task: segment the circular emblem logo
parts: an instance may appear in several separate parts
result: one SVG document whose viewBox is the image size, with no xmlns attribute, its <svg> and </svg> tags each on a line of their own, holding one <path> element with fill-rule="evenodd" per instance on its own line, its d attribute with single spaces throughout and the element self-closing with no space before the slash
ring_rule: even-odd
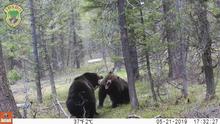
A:
<svg viewBox="0 0 220 124">
<path fill-rule="evenodd" d="M 7 6 L 4 8 L 5 16 L 6 14 L 5 20 L 6 22 L 9 26 L 14 28 L 20 24 L 21 20 L 21 13 L 23 12 L 23 8 L 20 6 L 16 4 L 11 4 Z"/>
</svg>

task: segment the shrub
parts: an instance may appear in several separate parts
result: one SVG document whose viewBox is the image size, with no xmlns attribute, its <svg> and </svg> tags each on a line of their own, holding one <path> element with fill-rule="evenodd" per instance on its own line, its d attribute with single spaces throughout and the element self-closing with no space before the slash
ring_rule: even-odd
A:
<svg viewBox="0 0 220 124">
<path fill-rule="evenodd" d="M 16 84 L 14 83 L 22 78 L 21 77 L 19 73 L 14 69 L 10 70 L 7 74 L 7 77 L 9 81 L 9 84 L 14 85 L 12 84 Z"/>
</svg>

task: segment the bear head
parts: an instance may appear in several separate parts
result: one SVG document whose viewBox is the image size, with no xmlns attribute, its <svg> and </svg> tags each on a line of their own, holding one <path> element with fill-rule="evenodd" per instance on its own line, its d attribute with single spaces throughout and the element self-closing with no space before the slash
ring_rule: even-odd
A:
<svg viewBox="0 0 220 124">
<path fill-rule="evenodd" d="M 103 77 L 98 75 L 97 73 L 93 73 L 87 72 L 82 75 L 85 77 L 89 82 L 90 80 L 90 82 L 93 86 L 94 87 L 99 86 L 99 79 L 100 81 Z"/>
<path fill-rule="evenodd" d="M 104 85 L 105 89 L 106 90 L 107 90 L 111 87 L 112 83 L 115 83 L 113 82 L 117 79 L 119 79 L 119 77 L 113 74 L 114 73 L 110 71 L 106 77 L 102 80 L 101 85 Z"/>
</svg>

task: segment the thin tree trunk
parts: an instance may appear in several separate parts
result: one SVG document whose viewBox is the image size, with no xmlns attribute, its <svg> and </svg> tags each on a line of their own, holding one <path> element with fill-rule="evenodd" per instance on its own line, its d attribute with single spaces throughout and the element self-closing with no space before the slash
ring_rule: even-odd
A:
<svg viewBox="0 0 220 124">
<path fill-rule="evenodd" d="M 70 37 L 69 39 L 68 47 L 67 54 L 67 58 L 66 65 L 68 68 L 70 59 L 71 50 L 72 42 L 70 41 Z"/>
<path fill-rule="evenodd" d="M 79 69 L 80 67 L 80 60 L 79 55 L 76 55 L 75 58 L 76 68 Z M 75 54 L 77 54 L 76 52 Z"/>
<path fill-rule="evenodd" d="M 59 57 L 58 55 L 59 59 L 59 64 L 60 62 L 59 66 L 59 69 L 62 70 L 64 69 L 65 63 L 65 56 L 66 58 L 65 53 L 64 39 L 64 35 L 62 33 L 58 36 L 60 37 L 60 41 L 59 52 Z"/>
<path fill-rule="evenodd" d="M 151 71 L 150 60 L 148 49 L 145 53 L 146 60 L 147 64 L 147 72 L 150 82 L 151 91 L 153 96 L 154 101 L 158 102 L 157 101 L 157 97 L 154 87 L 154 82 Z M 143 25 L 144 26 L 143 12 L 141 7 L 140 9 L 140 13 L 142 26 Z M 143 38 L 144 42 L 146 40 L 146 36 L 144 32 Z"/>
<path fill-rule="evenodd" d="M 196 1 L 195 4 L 195 9 L 196 7 L 195 14 L 197 15 L 198 19 L 198 24 L 199 30 L 198 35 L 199 41 L 202 47 L 201 47 L 203 52 L 202 55 L 203 67 L 203 71 L 205 75 L 206 89 L 206 98 L 207 100 L 213 98 L 215 95 L 215 91 L 214 76 L 213 72 L 212 57 L 211 55 L 212 51 L 212 40 L 210 34 L 210 30 L 209 23 L 207 17 L 207 6 L 205 1 Z"/>
<path fill-rule="evenodd" d="M 48 72 L 49 70 L 49 76 L 51 88 L 53 101 L 55 104 L 57 108 L 58 109 L 59 109 L 57 101 L 57 95 L 55 83 L 54 78 L 54 73 L 51 65 L 51 61 L 48 53 L 47 44 L 45 40 L 43 43 L 42 41 L 42 45 L 45 55 L 45 60 L 47 67 Z"/>
<path fill-rule="evenodd" d="M 109 71 L 107 63 L 106 51 L 106 47 L 104 41 L 102 41 L 102 51 L 101 49 L 102 53 L 102 59 L 103 57 L 105 67 L 107 72 Z"/>
<path fill-rule="evenodd" d="M 74 35 L 73 39 L 74 41 L 73 46 L 74 52 L 73 50 L 74 54 L 73 52 L 74 58 L 74 64 L 78 70 L 80 67 L 80 58 L 81 52 L 80 48 L 81 50 L 80 45 L 80 41 L 76 41 L 80 39 L 78 37 L 77 39 L 77 35 L 75 29 L 75 28 L 74 26 L 73 35 Z"/>
<path fill-rule="evenodd" d="M 71 13 L 72 19 L 72 23 L 71 27 L 72 31 L 71 29 L 72 35 L 72 39 L 73 37 L 72 42 L 73 42 L 72 46 L 73 52 L 73 58 L 71 59 L 75 59 L 73 61 L 74 64 L 72 65 L 75 66 L 76 65 L 78 60 L 77 59 L 77 53 L 78 55 L 77 50 L 77 46 L 76 48 L 77 44 L 77 40 L 76 42 L 77 38 L 76 34 L 76 30 L 75 15 L 74 10 L 72 7 Z"/>
<path fill-rule="evenodd" d="M 58 111 L 58 112 L 60 116 L 60 109 L 57 99 L 57 94 L 55 82 L 54 78 L 54 74 L 53 69 L 51 63 L 51 61 L 48 51 L 47 41 L 45 40 L 44 39 L 44 28 L 41 28 L 40 33 L 41 31 L 41 41 L 43 42 L 39 42 L 40 45 L 43 50 L 45 63 L 46 63 L 46 70 L 50 71 L 49 72 L 49 76 L 51 89 L 51 93 L 53 100 L 53 102 L 55 106 L 57 111 Z"/>
<path fill-rule="evenodd" d="M 187 42 L 188 42 L 186 38 L 187 37 L 186 32 L 186 30 L 183 23 L 185 22 L 183 18 L 182 17 L 184 6 L 186 4 L 185 1 L 181 1 L 177 0 L 174 2 L 171 0 L 163 0 L 163 8 L 165 16 L 164 15 L 165 21 L 165 37 L 167 41 L 168 45 L 168 55 L 169 73 L 169 77 L 172 79 L 182 79 L 182 87 L 183 85 L 182 95 L 186 98 L 188 95 L 188 84 L 186 70 L 187 50 Z M 176 12 L 172 11 L 173 7 L 176 7 Z M 180 26 L 178 24 L 177 26 L 177 21 L 179 20 Z M 178 26 L 180 27 L 178 28 L 177 28 Z"/>
<path fill-rule="evenodd" d="M 123 64 L 123 60 L 122 60 L 119 58 L 123 55 L 120 54 L 122 54 L 121 50 L 122 52 L 121 47 L 121 45 L 119 45 L 112 43 L 112 47 L 115 48 L 113 51 L 114 56 L 118 59 L 114 61 L 114 67 L 116 70 L 120 70 L 121 69 Z"/>
<path fill-rule="evenodd" d="M 67 54 L 67 66 L 70 66 L 69 62 L 70 64 L 71 62 L 72 58 L 71 54 L 72 56 L 71 52 L 72 54 L 72 49 L 74 48 L 73 39 L 74 35 L 73 37 L 73 31 L 74 29 L 72 28 L 76 28 L 73 26 L 75 25 L 74 18 L 74 12 L 72 7 L 71 10 L 70 15 L 71 13 L 70 17 L 71 21 L 70 19 L 69 33 L 70 31 L 69 35 L 69 39 L 67 40 L 69 40 Z"/>
<path fill-rule="evenodd" d="M 83 54 L 82 49 L 82 44 L 80 43 L 82 43 L 79 39 L 78 37 L 76 40 L 78 39 L 80 41 L 77 41 L 73 44 L 75 44 L 74 47 L 75 45 L 74 56 L 74 62 L 76 66 L 77 70 L 78 69 L 81 67 L 81 63 L 79 62 L 81 62 L 82 54 Z M 76 36 L 76 33 L 75 34 Z"/>
<path fill-rule="evenodd" d="M 178 42 L 180 55 L 178 56 L 180 56 L 178 62 L 179 63 L 178 65 L 182 71 L 180 73 L 180 78 L 182 78 L 182 84 L 183 88 L 182 90 L 182 94 L 186 99 L 188 96 L 188 88 L 187 71 L 187 65 L 186 67 L 187 60 L 188 46 L 187 31 L 185 26 L 183 26 L 187 23 L 185 18 L 183 18 L 182 19 L 183 15 L 185 17 L 184 15 L 185 13 L 183 12 L 187 10 L 186 9 L 187 4 L 186 0 L 177 0 L 176 2 L 177 6 L 177 10 L 178 14 L 177 18 L 182 21 L 180 23 L 179 33 L 178 31 L 179 40 Z"/>
<path fill-rule="evenodd" d="M 58 62 L 57 59 L 58 61 L 57 56 L 57 52 L 56 48 L 57 50 L 55 43 L 55 36 L 56 35 L 52 34 L 51 39 L 52 46 L 51 47 L 51 60 L 52 66 L 54 70 L 58 70 Z M 51 26 L 51 29 L 53 29 L 53 26 Z"/>
<path fill-rule="evenodd" d="M 121 38 L 122 48 L 123 54 L 125 65 L 126 70 L 127 74 L 128 82 L 129 92 L 130 98 L 132 109 L 137 109 L 139 105 L 135 88 L 135 79 L 133 71 L 131 59 L 131 55 L 129 51 L 129 46 L 127 30 L 126 22 L 125 7 L 125 0 L 118 0 L 118 8 L 119 22 Z"/>
<path fill-rule="evenodd" d="M 170 0 L 164 0 L 162 1 L 163 3 L 164 16 L 165 22 L 165 37 L 167 41 L 168 45 L 168 58 L 169 72 L 169 76 L 170 78 L 174 78 L 178 76 L 179 71 L 177 67 L 176 65 L 175 67 L 175 54 L 174 56 L 177 47 L 176 46 L 176 42 L 178 41 L 177 36 L 177 32 L 175 24 L 176 20 L 176 13 L 170 9 L 176 6 L 174 6 L 175 3 Z"/>
<path fill-rule="evenodd" d="M 36 26 L 34 11 L 35 13 L 34 6 L 33 0 L 29 0 L 30 4 L 31 18 L 31 26 L 32 40 L 33 48 L 33 52 L 35 63 L 35 78 L 37 93 L 37 100 L 39 103 L 43 103 L 42 93 L 41 89 L 40 74 L 40 67 L 38 54 L 37 43 L 37 42 Z"/>
<path fill-rule="evenodd" d="M 220 0 L 216 0 L 216 3 L 219 8 L 220 6 Z"/>
<path fill-rule="evenodd" d="M 28 96 L 29 92 L 28 94 L 29 88 L 28 83 L 29 79 L 27 77 L 28 75 L 26 67 L 26 61 L 23 61 L 23 70 L 24 84 L 24 88 L 25 92 L 24 90 L 25 94 L 25 100 L 24 98 L 25 102 L 25 105 L 28 105 L 29 103 L 29 97 Z M 27 118 L 27 113 L 28 115 L 27 110 L 29 108 L 25 107 L 23 110 L 24 114 L 23 113 L 23 118 Z"/>
<path fill-rule="evenodd" d="M 154 101 L 158 102 L 157 101 L 157 97 L 154 87 L 154 81 L 152 77 L 150 65 L 150 61 L 149 54 L 146 50 L 145 56 L 146 56 L 147 67 L 147 71 L 150 82 L 151 90 L 153 97 Z"/>
<path fill-rule="evenodd" d="M 3 56 L 1 42 L 0 40 L 0 111 L 3 112 L 13 112 L 14 117 L 17 118 L 21 118 L 21 114 L 20 114 L 16 105 L 16 103 L 11 90 L 10 91 L 10 87 L 9 87 L 6 75 L 5 66 L 4 67 Z"/>
<path fill-rule="evenodd" d="M 136 81 L 138 79 L 140 74 L 139 74 L 138 59 L 138 55 L 136 45 L 135 39 L 133 35 L 134 35 L 134 30 L 132 29 L 130 29 L 129 33 L 130 31 L 130 36 L 129 40 L 130 38 L 129 44 L 129 48 L 130 46 L 129 50 L 132 58 L 131 62 L 132 60 L 132 66 L 134 71 L 133 71 L 135 78 Z"/>
<path fill-rule="evenodd" d="M 73 7 L 71 10 L 71 17 L 70 32 L 71 32 L 70 35 L 70 40 L 71 48 L 69 49 L 73 49 L 72 54 L 74 56 L 71 56 L 71 51 L 70 53 L 69 60 L 72 61 L 73 65 L 71 65 L 77 67 L 75 68 L 80 68 L 80 55 L 81 49 L 80 47 L 81 43 L 80 45 L 80 40 L 77 35 L 76 28 L 76 21 L 75 23 L 77 15 L 76 12 L 75 14 Z"/>
</svg>

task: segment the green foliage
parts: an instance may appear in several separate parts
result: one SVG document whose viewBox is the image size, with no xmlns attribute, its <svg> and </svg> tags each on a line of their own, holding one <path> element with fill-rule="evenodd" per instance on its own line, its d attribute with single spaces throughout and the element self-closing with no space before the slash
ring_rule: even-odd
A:
<svg viewBox="0 0 220 124">
<path fill-rule="evenodd" d="M 215 16 L 219 16 L 220 12 L 220 7 L 219 9 L 218 4 L 217 6 L 215 2 L 211 2 L 207 5 L 209 5 L 208 8 L 211 13 Z"/>
<path fill-rule="evenodd" d="M 12 43 L 4 43 L 4 45 L 8 52 L 7 53 L 9 58 L 15 58 L 15 54 L 17 47 L 18 46 Z"/>
<path fill-rule="evenodd" d="M 86 6 L 83 7 L 84 11 L 85 12 L 86 12 L 96 9 L 105 9 L 103 8 L 107 6 L 111 6 L 111 5 L 116 3 L 117 0 L 110 0 L 112 1 L 106 0 L 85 0 L 86 2 Z"/>
<path fill-rule="evenodd" d="M 12 17 L 17 17 L 19 13 L 18 11 L 9 11 L 9 15 Z"/>
<path fill-rule="evenodd" d="M 21 79 L 21 75 L 16 71 L 18 70 L 13 69 L 11 70 L 9 70 L 7 74 L 7 77 L 9 81 L 9 84 L 13 85 L 14 83 L 15 85 L 15 82 Z"/>
<path fill-rule="evenodd" d="M 121 55 L 120 33 L 118 23 L 117 0 L 52 0 L 34 1 L 35 8 L 36 25 L 39 43 L 46 41 L 50 58 L 53 53 L 59 54 L 60 45 L 64 51 L 64 55 L 68 52 L 67 48 L 76 48 L 76 44 L 70 47 L 69 42 L 73 40 L 73 29 L 76 29 L 77 36 L 84 42 L 80 41 L 80 45 L 84 43 L 91 48 L 93 53 L 97 54 L 95 57 L 99 56 L 100 48 L 105 48 L 108 61 L 110 57 L 111 63 L 107 61 L 108 67 L 112 67 L 113 62 L 123 62 Z M 126 19 L 129 41 L 136 42 L 140 63 L 141 76 L 145 78 L 146 73 L 146 69 L 141 67 L 146 63 L 144 59 L 145 51 L 149 51 L 151 61 L 152 77 L 157 80 L 158 67 L 161 66 L 161 73 L 160 78 L 165 79 L 168 73 L 167 60 L 167 45 L 172 46 L 169 48 L 174 48 L 175 44 L 169 44 L 165 43 L 163 31 L 164 23 L 164 15 L 161 0 L 144 0 L 144 5 L 140 6 L 138 0 L 128 0 L 126 6 Z M 163 87 L 168 93 L 161 97 L 165 102 L 155 103 L 152 99 L 149 82 L 147 81 L 139 81 L 135 84 L 140 105 L 140 109 L 135 114 L 151 118 L 159 114 L 165 117 L 181 117 L 181 113 L 194 107 L 196 102 L 202 106 L 204 89 L 203 85 L 190 85 L 189 92 L 192 103 L 188 104 L 181 102 L 175 106 L 175 99 L 182 93 L 168 84 Z M 32 48 L 30 30 L 30 22 L 29 15 L 28 0 L 17 0 L 25 9 L 21 24 L 18 28 L 14 29 L 8 27 L 3 20 L 5 16 L 4 12 L 0 13 L 0 41 L 3 45 L 4 59 L 15 59 L 23 61 L 29 60 L 27 70 L 30 71 L 33 65 L 32 60 Z M 68 93 L 69 86 L 74 77 L 87 71 L 100 73 L 104 76 L 107 72 L 102 71 L 105 65 L 102 61 L 98 63 L 90 64 L 86 63 L 79 69 L 64 66 L 65 73 L 56 76 L 56 84 L 59 101 L 65 101 Z M 192 23 L 188 15 L 192 14 L 194 21 L 198 18 L 194 18 L 193 8 L 189 8 L 182 13 L 178 13 L 176 21 L 172 22 L 175 29 L 179 30 L 183 26 L 190 32 L 188 40 L 192 43 L 199 44 L 195 36 L 197 35 Z M 210 22 L 210 31 L 213 35 L 213 47 L 220 48 L 214 42 L 219 40 L 219 26 L 215 24 L 215 20 L 220 21 L 217 19 L 213 19 L 213 15 L 215 16 L 220 15 L 220 9 L 216 5 L 215 0 L 208 1 L 208 17 Z M 131 112 L 130 105 L 122 105 L 116 109 L 112 109 L 110 99 L 107 99 L 104 108 L 97 111 L 101 113 L 101 117 L 116 118 L 125 117 Z M 48 80 L 42 81 L 43 86 L 44 102 L 43 106 L 50 107 L 52 98 Z M 21 79 L 21 76 L 17 70 L 13 69 L 7 73 L 10 85 Z M 40 63 L 44 66 L 44 60 L 45 55 L 39 48 Z M 124 68 L 116 73 L 125 79 L 127 74 Z M 10 2 L 1 0 L 0 5 L 1 11 Z M 49 110 L 49 114 L 44 113 L 39 117 L 54 117 Z M 23 102 L 23 95 L 17 95 L 21 97 L 15 99 L 19 102 Z M 143 13 L 144 24 L 141 23 L 140 9 Z M 176 7 L 172 7 L 169 12 L 177 13 Z M 31 82 L 31 89 L 35 92 L 35 87 L 34 82 Z M 11 12 L 11 16 L 16 16 L 17 12 Z M 71 20 L 75 20 L 75 24 L 70 26 Z M 191 66 L 190 60 L 187 60 L 187 66 Z M 34 100 L 35 96 L 31 93 L 30 98 Z M 216 95 L 220 94 L 218 85 Z M 50 60 L 52 61 L 60 59 L 55 57 Z M 214 63 L 217 63 L 219 57 L 216 57 Z M 52 52 L 52 46 L 56 51 Z M 183 22 L 183 18 L 187 20 L 186 22 Z M 191 54 L 195 54 L 189 52 L 189 58 Z M 42 71 L 47 70 L 42 67 Z M 51 40 L 54 35 L 54 41 Z M 85 49 L 79 46 L 79 49 Z M 213 51 L 214 55 L 217 52 Z M 63 105 L 66 111 L 65 104 Z"/>
<path fill-rule="evenodd" d="M 119 56 L 112 55 L 111 57 L 111 61 L 114 63 L 117 62 L 123 62 L 123 57 Z"/>
<path fill-rule="evenodd" d="M 158 26 L 161 25 L 161 21 L 163 17 L 163 15 L 161 12 L 160 5 L 161 7 L 161 1 L 157 0 L 152 1 L 145 2 L 145 3 L 141 8 L 139 5 L 138 6 L 134 0 L 132 4 L 132 5 L 136 5 L 135 8 L 133 8 L 127 7 L 126 11 L 127 15 L 127 19 L 128 27 L 129 30 L 134 30 L 134 32 L 129 32 L 129 39 L 133 38 L 133 36 L 138 45 L 139 43 L 141 44 L 141 48 L 145 51 L 146 50 L 152 52 L 154 52 L 163 51 L 166 47 L 165 43 L 162 43 L 161 40 L 161 36 L 162 34 L 158 30 Z M 144 24 L 141 23 L 140 11 L 142 11 L 143 14 Z"/>
</svg>

